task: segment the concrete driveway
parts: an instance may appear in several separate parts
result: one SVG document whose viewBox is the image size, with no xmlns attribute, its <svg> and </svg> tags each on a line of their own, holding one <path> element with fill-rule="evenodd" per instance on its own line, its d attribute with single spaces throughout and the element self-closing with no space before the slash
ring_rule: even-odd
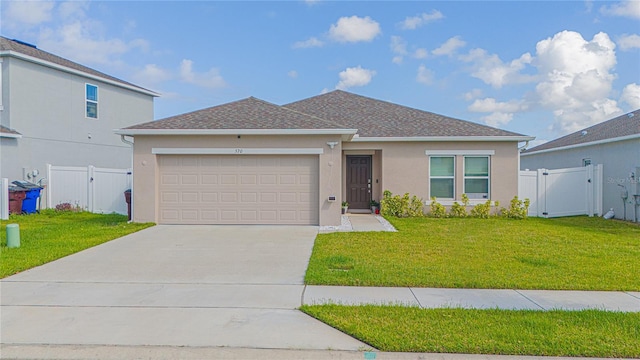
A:
<svg viewBox="0 0 640 360">
<path fill-rule="evenodd" d="M 318 228 L 307 226 L 155 226 L 0 281 L 1 298 L 0 343 L 20 345 L 124 345 L 208 347 L 219 346 L 282 349 L 323 349 L 356 350 L 367 347 L 360 342 L 296 310 L 300 303 L 304 288 L 303 279 Z"/>
</svg>

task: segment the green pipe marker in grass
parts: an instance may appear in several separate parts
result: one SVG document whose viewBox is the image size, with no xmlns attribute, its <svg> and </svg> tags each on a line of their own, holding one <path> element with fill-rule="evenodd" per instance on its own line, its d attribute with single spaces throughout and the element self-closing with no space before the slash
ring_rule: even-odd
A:
<svg viewBox="0 0 640 360">
<path fill-rule="evenodd" d="M 20 246 L 20 235 L 19 224 L 7 224 L 6 228 L 7 236 L 7 247 L 10 248 L 19 248 Z"/>
</svg>

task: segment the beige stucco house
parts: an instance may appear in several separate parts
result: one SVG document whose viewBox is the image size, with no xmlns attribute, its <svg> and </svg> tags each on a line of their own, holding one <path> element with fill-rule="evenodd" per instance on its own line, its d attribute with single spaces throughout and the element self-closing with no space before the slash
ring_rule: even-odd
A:
<svg viewBox="0 0 640 360">
<path fill-rule="evenodd" d="M 506 203 L 518 193 L 519 143 L 533 139 L 527 136 L 337 90 L 319 96 L 280 106 L 254 98 L 250 98 L 168 118 L 119 129 L 115 133 L 134 138 L 133 221 L 147 221 L 165 224 L 290 224 L 339 225 L 341 221 L 341 201 L 348 201 L 350 210 L 368 209 L 371 200 L 380 200 L 385 189 L 401 195 L 406 192 L 424 199 L 426 206 L 433 195 L 444 205 L 460 200 L 464 192 L 476 203 L 491 199 Z"/>
</svg>

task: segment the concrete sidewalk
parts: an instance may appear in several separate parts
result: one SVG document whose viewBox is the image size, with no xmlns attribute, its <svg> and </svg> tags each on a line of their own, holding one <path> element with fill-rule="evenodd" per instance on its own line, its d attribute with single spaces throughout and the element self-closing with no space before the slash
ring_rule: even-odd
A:
<svg viewBox="0 0 640 360">
<path fill-rule="evenodd" d="M 571 310 L 597 309 L 611 311 L 640 312 L 640 292 L 576 291 L 530 290 L 460 289 L 426 288 L 392 287 L 361 287 L 339 286 L 306 286 L 302 298 L 302 303 L 309 305 L 332 303 L 346 305 L 378 304 L 389 305 L 418 306 L 424 308 L 436 308 L 451 307 L 484 309 L 495 308 L 514 310 L 550 310 L 554 309 Z"/>
</svg>

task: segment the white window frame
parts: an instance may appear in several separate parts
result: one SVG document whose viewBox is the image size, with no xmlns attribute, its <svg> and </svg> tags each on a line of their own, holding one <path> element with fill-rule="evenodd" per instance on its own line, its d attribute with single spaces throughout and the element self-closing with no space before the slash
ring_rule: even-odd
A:
<svg viewBox="0 0 640 360">
<path fill-rule="evenodd" d="M 96 85 L 89 83 L 85 83 L 85 102 L 84 106 L 85 114 L 85 118 L 90 119 L 98 119 L 99 115 L 98 111 L 99 87 Z M 87 103 L 91 103 L 95 104 L 96 110 L 96 117 L 88 116 L 87 107 Z M 88 86 L 92 86 L 95 87 L 96 91 L 96 100 L 90 100 L 88 97 Z"/>
<path fill-rule="evenodd" d="M 453 179 L 453 187 L 452 191 L 453 197 L 451 198 L 443 198 L 435 197 L 439 201 L 440 199 L 449 200 L 454 200 L 456 196 L 456 156 L 448 154 L 449 155 L 429 155 L 429 183 L 428 181 L 429 188 L 429 200 L 434 196 L 430 193 L 432 192 L 431 185 L 431 179 Z M 453 176 L 432 176 L 431 173 L 432 170 L 431 161 L 432 158 L 453 158 Z"/>
<path fill-rule="evenodd" d="M 469 156 L 463 156 L 463 171 L 462 175 L 463 179 L 463 193 L 469 196 L 469 193 L 466 192 L 466 179 L 487 179 L 487 198 L 483 199 L 473 198 L 475 200 L 481 200 L 485 201 L 491 199 L 491 156 L 487 156 L 485 155 L 481 156 L 475 155 Z M 488 169 L 487 176 L 465 176 L 466 170 L 466 158 L 486 158 L 487 160 Z"/>
</svg>

